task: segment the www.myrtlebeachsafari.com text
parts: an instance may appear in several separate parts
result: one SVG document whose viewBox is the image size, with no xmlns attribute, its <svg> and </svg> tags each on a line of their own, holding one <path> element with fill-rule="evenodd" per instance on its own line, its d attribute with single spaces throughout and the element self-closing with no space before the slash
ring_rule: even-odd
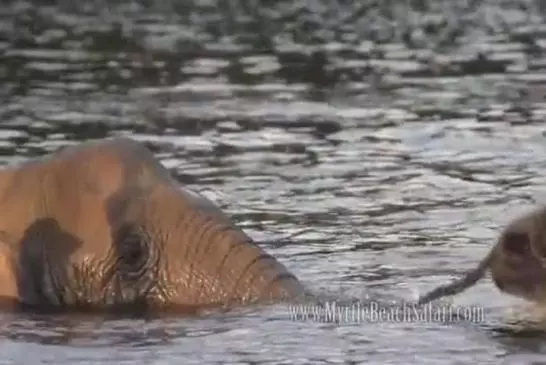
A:
<svg viewBox="0 0 546 365">
<path fill-rule="evenodd" d="M 375 302 L 363 304 L 358 303 L 354 304 L 344 305 L 333 302 L 327 302 L 320 306 L 316 305 L 290 305 L 288 309 L 290 319 L 296 321 L 309 321 L 343 323 L 380 322 L 393 322 L 398 323 L 421 322 L 451 323 L 460 322 L 469 322 L 476 323 L 485 321 L 485 312 L 483 307 L 477 306 L 468 306 L 434 305 L 430 304 L 419 306 L 412 304 L 402 304 L 394 306 L 382 306 Z"/>
</svg>

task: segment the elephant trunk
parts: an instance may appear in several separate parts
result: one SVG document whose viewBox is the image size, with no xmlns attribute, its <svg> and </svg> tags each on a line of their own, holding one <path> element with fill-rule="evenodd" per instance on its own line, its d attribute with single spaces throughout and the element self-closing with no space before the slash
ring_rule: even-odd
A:
<svg viewBox="0 0 546 365">
<path fill-rule="evenodd" d="M 149 205 L 146 222 L 155 222 L 149 229 L 152 237 L 156 237 L 161 248 L 163 258 L 159 274 L 165 287 L 163 292 L 177 296 L 169 301 L 182 304 L 201 306 L 219 303 L 228 305 L 233 304 L 274 301 L 296 297 L 304 292 L 304 287 L 292 273 L 281 263 L 263 250 L 244 233 L 230 222 L 215 214 L 207 214 L 207 210 L 197 209 L 188 205 L 187 200 L 176 199 L 178 195 L 158 199 L 163 203 L 152 211 L 165 218 L 158 223 L 158 219 L 150 219 L 151 211 Z M 177 203 L 171 205 L 172 200 Z"/>
</svg>

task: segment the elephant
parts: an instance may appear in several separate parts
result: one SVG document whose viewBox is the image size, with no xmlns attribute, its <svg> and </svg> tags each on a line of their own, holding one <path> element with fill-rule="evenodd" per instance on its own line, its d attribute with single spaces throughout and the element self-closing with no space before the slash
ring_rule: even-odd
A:
<svg viewBox="0 0 546 365">
<path fill-rule="evenodd" d="M 15 165 L 9 165 L 0 170 L 0 296 L 5 306 L 59 310 L 107 310 L 119 308 L 137 308 L 160 311 L 171 309 L 189 311 L 207 308 L 242 306 L 258 303 L 275 303 L 303 298 L 309 294 L 306 288 L 283 264 L 262 249 L 219 208 L 213 202 L 178 182 L 143 143 L 126 137 L 111 137 L 67 146 L 58 151 Z"/>
<path fill-rule="evenodd" d="M 493 283 L 500 291 L 533 303 L 546 303 L 546 207 L 538 207 L 512 220 L 502 231 L 495 244 L 484 258 L 480 261 L 476 267 L 470 270 L 461 278 L 452 282 L 434 289 L 419 298 L 418 303 L 425 304 L 445 296 L 457 294 L 472 286 L 490 272 Z"/>
</svg>

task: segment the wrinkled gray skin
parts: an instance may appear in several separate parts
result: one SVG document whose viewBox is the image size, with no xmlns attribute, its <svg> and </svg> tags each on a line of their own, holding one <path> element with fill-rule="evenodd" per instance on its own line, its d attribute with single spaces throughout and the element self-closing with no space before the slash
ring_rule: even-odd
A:
<svg viewBox="0 0 546 365">
<path fill-rule="evenodd" d="M 442 297 L 457 294 L 472 286 L 489 272 L 496 287 L 503 292 L 537 303 L 546 303 L 546 207 L 541 207 L 519 217 L 512 221 L 501 233 L 496 243 L 485 258 L 481 260 L 477 267 L 467 272 L 462 278 L 443 286 L 434 289 L 420 298 L 419 303 L 424 304 Z"/>
<path fill-rule="evenodd" d="M 41 308 L 73 308 L 102 309 L 131 306 L 160 310 L 170 308 L 186 309 L 274 302 L 302 297 L 306 294 L 303 285 L 282 264 L 261 249 L 208 199 L 187 189 L 171 177 L 169 173 L 142 144 L 129 139 L 115 138 L 70 146 L 52 155 L 0 171 L 0 210 L 3 215 L 0 221 L 0 296 L 6 302 Z"/>
</svg>

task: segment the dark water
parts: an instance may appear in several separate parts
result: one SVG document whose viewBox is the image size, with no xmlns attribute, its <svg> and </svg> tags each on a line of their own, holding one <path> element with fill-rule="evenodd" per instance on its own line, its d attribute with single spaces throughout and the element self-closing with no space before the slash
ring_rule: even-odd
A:
<svg viewBox="0 0 546 365">
<path fill-rule="evenodd" d="M 396 303 L 448 280 L 475 265 L 493 243 L 499 228 L 514 216 L 545 200 L 546 156 L 546 37 L 545 8 L 541 1 L 325 1 L 120 1 L 56 2 L 43 0 L 32 2 L 3 2 L 0 11 L 0 154 L 3 163 L 13 163 L 88 139 L 124 134 L 146 143 L 178 179 L 218 202 L 250 234 L 317 292 L 340 293 L 368 304 L 377 301 Z M 1 315 L 0 362 L 8 364 L 251 364 L 360 364 L 540 364 L 546 352 L 546 332 L 512 326 L 513 311 L 528 311 L 485 280 L 452 301 L 452 305 L 483 308 L 480 317 L 447 325 L 431 320 L 395 321 L 350 321 L 341 324 L 290 319 L 289 307 L 279 306 L 197 318 L 117 319 Z"/>
</svg>

